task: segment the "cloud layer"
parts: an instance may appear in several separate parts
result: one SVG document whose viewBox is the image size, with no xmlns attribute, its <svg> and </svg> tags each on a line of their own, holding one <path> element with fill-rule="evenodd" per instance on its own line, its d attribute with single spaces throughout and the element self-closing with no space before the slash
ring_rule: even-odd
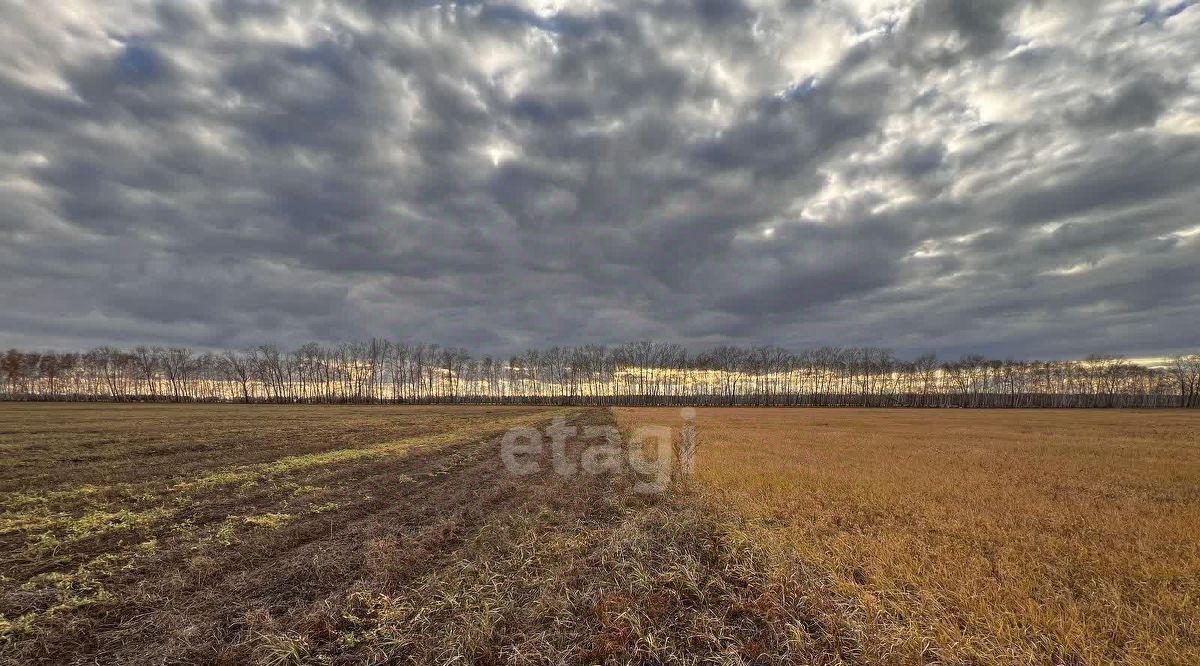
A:
<svg viewBox="0 0 1200 666">
<path fill-rule="evenodd" d="M 1172 353 L 1200 345 L 1200 7 L 1190 2 L 841 2 L 829 0 L 519 3 L 256 0 L 61 2 L 0 6 L 0 289 L 0 344 L 33 347 L 145 342 L 219 347 L 371 337 L 433 340 L 504 354 L 527 346 L 663 338 L 698 346 L 724 343 L 877 344 L 904 352 L 969 350 L 1018 357 Z"/>
</svg>

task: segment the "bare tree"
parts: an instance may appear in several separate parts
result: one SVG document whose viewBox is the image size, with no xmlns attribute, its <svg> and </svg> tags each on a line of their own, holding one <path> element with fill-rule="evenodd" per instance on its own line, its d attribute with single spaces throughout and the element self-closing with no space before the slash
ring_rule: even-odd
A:
<svg viewBox="0 0 1200 666">
<path fill-rule="evenodd" d="M 1190 408 L 1200 407 L 1200 353 L 1190 355 L 1177 355 L 1171 359 L 1169 369 L 1172 376 L 1178 384 L 1179 398 L 1179 406 Z"/>
</svg>

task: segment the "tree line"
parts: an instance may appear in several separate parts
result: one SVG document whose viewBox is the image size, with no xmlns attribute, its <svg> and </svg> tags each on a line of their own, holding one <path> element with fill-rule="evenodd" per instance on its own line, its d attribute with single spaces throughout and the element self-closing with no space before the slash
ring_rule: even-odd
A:
<svg viewBox="0 0 1200 666">
<path fill-rule="evenodd" d="M 476 357 L 463 348 L 376 339 L 330 346 L 312 343 L 287 351 L 270 344 L 242 350 L 196 352 L 185 347 L 101 347 L 84 352 L 24 351 L 13 349 L 0 356 L 0 399 L 276 403 L 480 403 L 492 404 L 941 407 L 1200 407 L 1200 354 L 1174 357 L 1161 366 L 1150 367 L 1112 356 L 1046 361 L 994 360 L 973 354 L 944 362 L 931 353 L 903 361 L 887 349 L 871 347 L 823 347 L 795 352 L 773 346 L 723 346 L 693 354 L 679 344 L 645 341 L 610 347 L 595 345 L 533 349 L 507 359 Z"/>
</svg>

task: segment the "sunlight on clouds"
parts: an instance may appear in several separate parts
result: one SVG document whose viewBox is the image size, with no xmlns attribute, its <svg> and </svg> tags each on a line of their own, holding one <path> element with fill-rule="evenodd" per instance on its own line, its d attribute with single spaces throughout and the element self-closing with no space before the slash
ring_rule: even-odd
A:
<svg viewBox="0 0 1200 666">
<path fill-rule="evenodd" d="M 651 336 L 712 344 L 754 339 L 769 319 L 778 344 L 903 328 L 911 318 L 935 318 L 970 344 L 1026 340 L 1044 355 L 1062 349 L 1061 335 L 1032 339 L 1014 322 L 971 338 L 977 310 L 1063 312 L 1109 288 L 1146 319 L 1164 322 L 1147 345 L 1172 346 L 1194 318 L 1197 156 L 1200 5 L 1119 2 L 993 3 L 762 0 L 652 3 L 634 11 L 620 3 L 522 0 L 512 5 L 297 0 L 283 2 L 4 2 L 0 15 L 3 141 L 11 160 L 0 160 L 0 227 L 21 229 L 20 248 L 10 253 L 15 274 L 59 273 L 34 293 L 0 281 L 0 301 L 29 303 L 29 321 L 53 321 L 43 302 L 106 310 L 135 344 L 141 306 L 106 286 L 111 271 L 170 245 L 179 294 L 211 283 L 205 258 L 218 255 L 240 270 L 238 284 L 214 292 L 204 313 L 166 312 L 179 320 L 195 315 L 221 344 L 284 343 L 404 329 L 469 347 L 547 341 L 589 330 L 598 342 Z M 18 342 L 52 334 L 112 343 L 93 321 L 17 329 Z M 1064 326 L 1098 347 L 1122 347 L 1110 320 L 1064 317 Z M 395 285 L 404 307 L 337 299 L 366 280 Z M 165 65 L 156 77 L 121 69 L 129 48 Z M 281 340 L 264 310 L 279 311 L 296 325 Z M 554 258 L 552 266 L 495 259 L 527 252 Z M 155 291 L 161 284 L 129 270 L 129 290 Z M 302 281 L 328 284 L 328 302 L 305 297 Z M 300 282 L 254 259 L 307 270 Z M 910 20 L 919 6 L 944 12 L 930 21 Z M 1049 269 L 1080 279 L 1035 279 Z M 893 302 L 933 285 L 939 293 Z"/>
<path fill-rule="evenodd" d="M 1045 275 L 1065 276 L 1082 274 L 1093 270 L 1098 266 L 1100 262 L 1082 262 L 1067 266 L 1053 269 L 1044 272 Z"/>
<path fill-rule="evenodd" d="M 909 254 L 909 258 L 930 258 L 951 255 L 962 252 L 964 248 L 977 239 L 993 231 L 991 226 L 974 232 L 945 239 L 927 239 L 921 242 L 914 251 Z"/>
<path fill-rule="evenodd" d="M 1190 238 L 1200 236 L 1200 225 L 1195 226 L 1177 231 L 1165 237 L 1160 237 L 1160 239 L 1173 237 L 1182 238 Z"/>
<path fill-rule="evenodd" d="M 519 156 L 520 152 L 519 148 L 513 144 L 503 139 L 495 139 L 483 147 L 483 152 L 494 167 L 498 167 L 504 162 Z"/>
<path fill-rule="evenodd" d="M 839 208 L 844 198 L 853 191 L 847 187 L 839 173 L 827 172 L 824 187 L 818 192 L 806 200 L 801 208 L 800 213 L 803 217 L 819 221 L 824 220 Z"/>
<path fill-rule="evenodd" d="M 1159 120 L 1156 126 L 1157 130 L 1164 133 L 1180 135 L 1200 135 L 1200 115 L 1193 112 L 1179 111 L 1165 116 Z"/>
<path fill-rule="evenodd" d="M 920 243 L 917 248 L 909 256 L 913 258 L 930 258 L 944 255 L 945 253 L 940 242 L 935 240 L 925 240 Z"/>
</svg>

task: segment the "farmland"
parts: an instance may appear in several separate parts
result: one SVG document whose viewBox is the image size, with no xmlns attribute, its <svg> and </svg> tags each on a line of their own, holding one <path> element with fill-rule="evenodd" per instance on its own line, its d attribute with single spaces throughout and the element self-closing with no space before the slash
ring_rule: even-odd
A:
<svg viewBox="0 0 1200 666">
<path fill-rule="evenodd" d="M 735 539 L 768 553 L 776 585 L 794 584 L 793 594 L 823 636 L 840 636 L 839 653 L 867 663 L 1033 663 L 1088 664 L 1127 663 L 1200 664 L 1200 418 L 1187 412 L 1081 411 L 1032 411 L 776 410 L 700 410 L 695 422 L 700 449 L 697 488 Z M 623 424 L 669 419 L 675 410 L 618 410 Z"/>
<path fill-rule="evenodd" d="M 0 663 L 628 663 L 1140 663 L 1200 663 L 1200 415 L 1183 411 L 1065 411 L 700 409 L 697 416 L 698 474 L 661 494 L 634 493 L 635 473 L 562 476 L 547 468 L 522 477 L 501 464 L 501 435 L 512 428 L 544 428 L 556 419 L 571 426 L 680 426 L 678 409 L 447 406 L 0 404 Z M 585 434 L 567 439 L 568 455 L 577 456 L 592 440 Z"/>
</svg>

